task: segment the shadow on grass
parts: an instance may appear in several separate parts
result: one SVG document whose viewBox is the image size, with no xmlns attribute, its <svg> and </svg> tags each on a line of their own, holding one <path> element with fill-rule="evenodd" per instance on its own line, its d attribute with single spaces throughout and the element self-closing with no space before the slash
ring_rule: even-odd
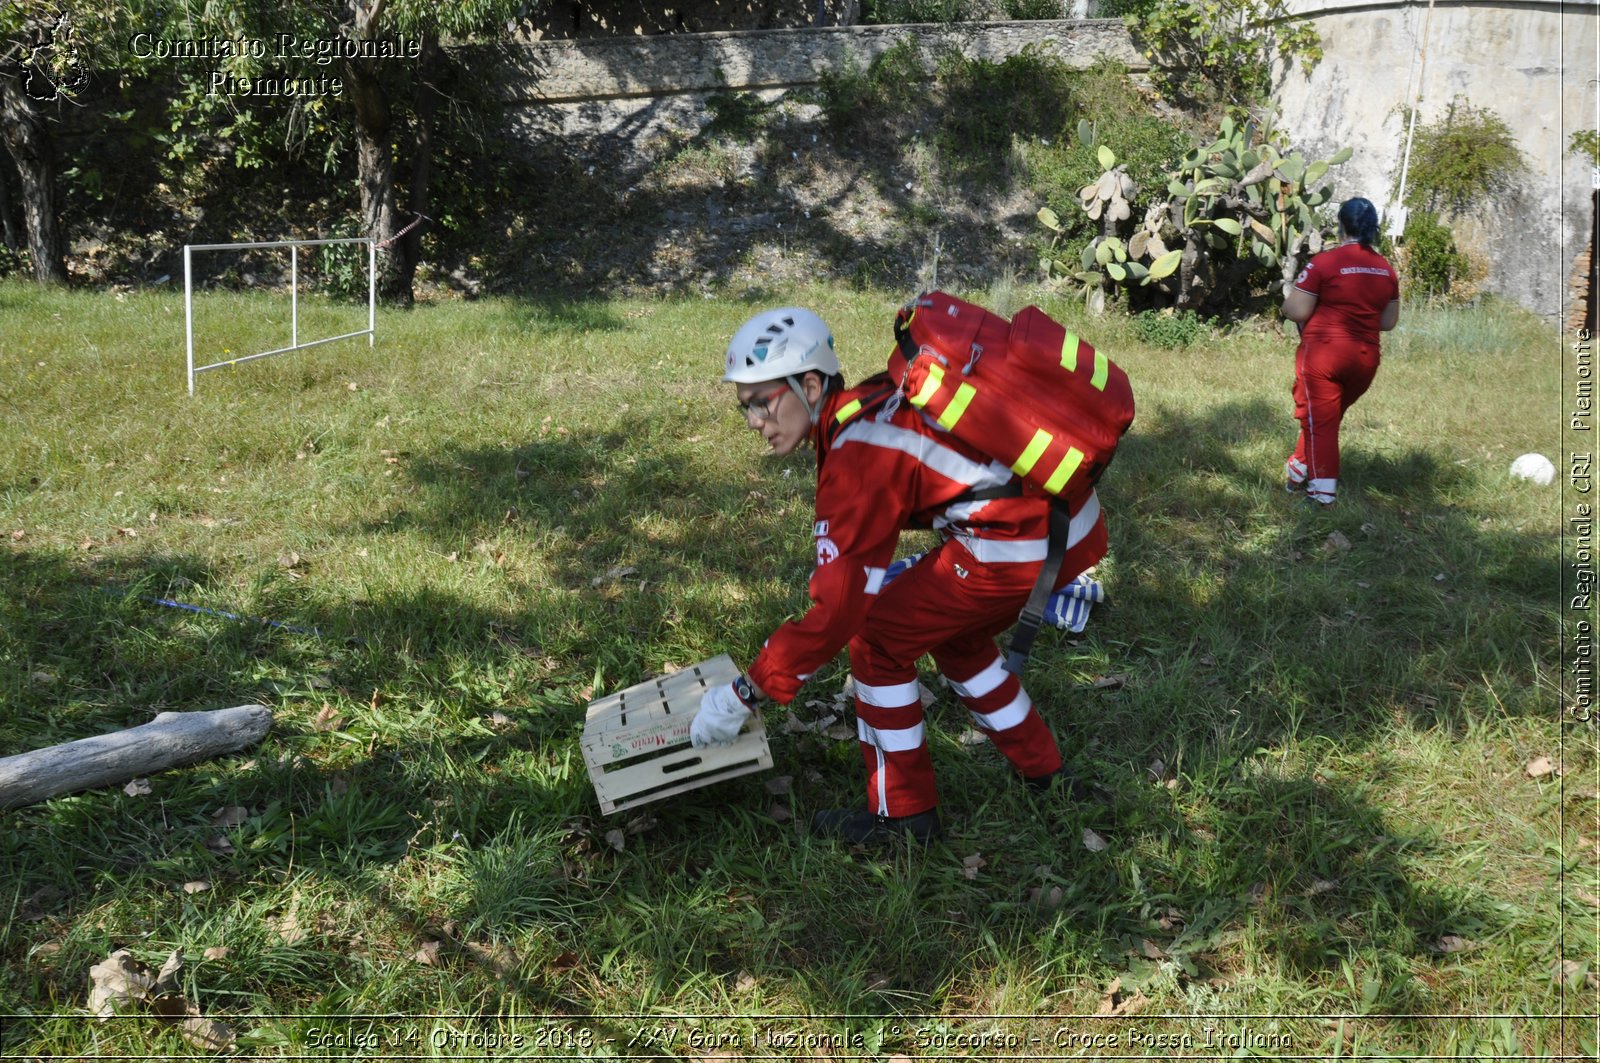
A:
<svg viewBox="0 0 1600 1063">
<path fill-rule="evenodd" d="M 1379 974 L 1378 1010 L 1425 1011 L 1406 970 L 1432 961 L 1441 934 L 1489 934 L 1507 918 L 1485 890 L 1423 881 L 1413 867 L 1440 843 L 1396 828 L 1372 789 L 1319 766 L 1275 774 L 1260 753 L 1290 742 L 1357 756 L 1398 716 L 1417 728 L 1462 727 L 1477 715 L 1535 711 L 1506 690 L 1554 650 L 1529 642 L 1557 561 L 1453 502 L 1465 475 L 1418 450 L 1372 458 L 1352 440 L 1340 510 L 1306 514 L 1276 484 L 1282 417 L 1264 403 L 1222 404 L 1198 415 L 1156 409 L 1128 441 L 1103 489 L 1113 537 L 1112 607 L 1096 612 L 1085 646 L 1045 640 L 1028 680 L 1080 771 L 1112 795 L 1111 812 L 1034 803 L 989 751 L 960 745 L 948 704 L 933 714 L 935 757 L 951 836 L 948 848 L 876 861 L 799 838 L 791 820 L 858 797 L 860 766 L 854 742 L 774 733 L 778 769 L 793 791 L 774 797 L 761 777 L 736 781 L 608 820 L 597 817 L 578 745 L 585 680 L 600 670 L 609 689 L 644 677 L 641 648 L 670 644 L 680 660 L 756 645 L 787 603 L 742 604 L 733 620 L 715 604 L 678 602 L 708 582 L 746 603 L 805 575 L 808 557 L 729 549 L 730 535 L 777 544 L 810 501 L 804 485 L 753 488 L 726 468 L 707 475 L 667 447 L 639 456 L 640 423 L 587 439 L 549 437 L 498 450 L 442 451 L 407 467 L 415 492 L 350 538 L 407 527 L 446 545 L 473 536 L 563 534 L 544 599 L 493 610 L 454 590 L 377 588 L 363 603 L 299 603 L 298 626 L 361 636 L 357 643 L 179 613 L 102 592 L 110 581 L 155 592 L 210 577 L 200 559 L 156 556 L 102 567 L 79 556 L 17 549 L 0 578 L 7 753 L 142 722 L 157 710 L 265 701 L 281 715 L 262 750 L 164 775 L 160 811 L 116 791 L 66 798 L 7 815 L 0 869 L 10 889 L 4 966 L 20 972 L 31 949 L 129 889 L 168 896 L 187 878 L 210 877 L 269 905 L 284 875 L 342 890 L 386 913 L 400 955 L 433 939 L 464 943 L 443 961 L 488 1007 L 607 1010 L 624 990 L 671 1011 L 702 1000 L 708 1013 L 746 1007 L 741 984 L 775 984 L 812 1014 L 970 1010 L 976 981 L 1047 969 L 1062 986 L 1236 976 L 1241 946 L 1288 976 L 1325 982 L 1360 956 Z M 74 1000 L 89 964 L 138 935 L 143 917 L 105 914 L 51 962 L 11 976 L 10 993 L 39 1004 Z M 303 963 L 265 981 L 245 967 L 217 975 L 217 1000 L 307 1001 L 307 985 L 361 976 L 348 939 L 307 944 Z M 223 806 L 247 809 L 225 853 L 208 844 Z M 1121 690 L 1088 691 L 1084 670 L 1103 663 L 1129 676 Z M 656 592 L 621 593 L 605 569 L 630 564 Z M 1162 758 L 1181 789 L 1149 784 L 1151 759 Z M 519 959 L 497 973 L 492 942 L 517 943 Z M 1085 826 L 1111 840 L 1103 853 L 1083 849 Z M 1145 941 L 1186 974 L 1162 974 Z M 438 991 L 417 964 L 418 1002 Z M 325 729 L 319 704 L 343 718 Z M 1058 886 L 1059 905 L 1033 899 Z"/>
</svg>

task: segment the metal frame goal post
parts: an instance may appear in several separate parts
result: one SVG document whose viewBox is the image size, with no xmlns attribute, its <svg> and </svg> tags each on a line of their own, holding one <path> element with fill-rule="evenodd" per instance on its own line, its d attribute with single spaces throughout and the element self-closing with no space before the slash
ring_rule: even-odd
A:
<svg viewBox="0 0 1600 1063">
<path fill-rule="evenodd" d="M 183 253 L 188 394 L 194 395 L 196 374 L 209 370 L 230 366 L 364 335 L 368 337 L 370 348 L 375 342 L 376 278 L 377 241 L 369 237 L 338 238 L 185 245 Z M 287 346 L 198 366 L 195 361 L 192 253 L 196 251 L 240 251 L 273 248 L 290 248 L 290 341 Z M 299 332 L 299 251 L 300 247 L 363 244 L 367 246 L 368 290 L 368 322 L 366 328 L 329 337 L 301 342 Z"/>
</svg>

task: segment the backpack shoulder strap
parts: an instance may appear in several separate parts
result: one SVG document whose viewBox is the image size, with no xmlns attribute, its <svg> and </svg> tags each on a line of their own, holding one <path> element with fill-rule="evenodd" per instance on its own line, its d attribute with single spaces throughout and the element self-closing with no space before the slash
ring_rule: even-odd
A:
<svg viewBox="0 0 1600 1063">
<path fill-rule="evenodd" d="M 1058 500 L 1051 503 L 1047 555 L 1014 630 L 1004 666 L 1005 670 L 1020 677 L 1044 617 L 1044 612 L 1062 566 L 1070 530 L 1071 514 L 1065 501 Z"/>
</svg>

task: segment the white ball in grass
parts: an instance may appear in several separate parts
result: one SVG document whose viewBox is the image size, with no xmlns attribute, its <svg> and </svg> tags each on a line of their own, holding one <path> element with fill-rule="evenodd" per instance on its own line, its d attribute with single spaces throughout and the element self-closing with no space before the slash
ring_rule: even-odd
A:
<svg viewBox="0 0 1600 1063">
<path fill-rule="evenodd" d="M 1518 479 L 1530 481 L 1542 487 L 1553 482 L 1556 470 L 1551 461 L 1540 453 L 1526 453 L 1516 458 L 1512 463 L 1510 469 L 1511 476 Z"/>
</svg>

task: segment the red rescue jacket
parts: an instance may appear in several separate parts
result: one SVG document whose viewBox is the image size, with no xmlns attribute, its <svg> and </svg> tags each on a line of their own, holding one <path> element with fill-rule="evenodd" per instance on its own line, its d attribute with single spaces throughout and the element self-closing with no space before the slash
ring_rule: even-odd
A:
<svg viewBox="0 0 1600 1063">
<path fill-rule="evenodd" d="M 969 491 L 1003 487 L 1015 478 L 1008 467 L 958 440 L 908 403 L 892 401 L 875 409 L 871 401 L 894 388 L 887 375 L 879 375 L 843 392 L 826 396 L 812 440 L 817 452 L 815 545 L 817 563 L 808 584 L 812 605 L 801 619 L 785 623 L 774 632 L 748 671 L 752 681 L 777 702 L 788 703 L 811 674 L 834 657 L 858 629 L 894 558 L 902 529 L 931 528 L 960 544 L 976 564 L 1042 563 L 1047 552 L 1049 500 L 1041 496 L 1002 497 L 981 501 L 961 501 Z M 1099 517 L 1099 502 L 1091 488 L 1072 501 L 1073 520 L 1068 547 L 1087 535 Z M 857 401 L 867 402 L 866 411 L 852 414 L 849 407 Z"/>
</svg>

